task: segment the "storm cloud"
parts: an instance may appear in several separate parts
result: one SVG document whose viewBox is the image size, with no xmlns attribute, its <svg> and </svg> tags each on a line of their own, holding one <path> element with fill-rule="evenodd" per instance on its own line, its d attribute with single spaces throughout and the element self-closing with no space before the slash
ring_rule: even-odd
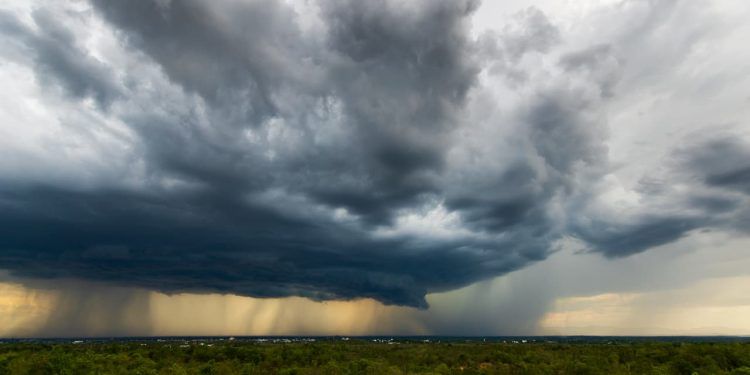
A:
<svg viewBox="0 0 750 375">
<path fill-rule="evenodd" d="M 51 115 L 41 127 L 44 141 L 5 141 L 0 174 L 0 267 L 23 279 L 74 278 L 167 292 L 216 292 L 259 297 L 303 296 L 315 300 L 372 298 L 384 303 L 427 308 L 425 294 L 451 290 L 520 269 L 557 251 L 561 240 L 577 239 L 583 248 L 612 257 L 623 257 L 676 241 L 695 230 L 712 229 L 745 234 L 750 213 L 750 146 L 742 139 L 717 135 L 668 149 L 659 169 L 642 176 L 630 193 L 640 197 L 626 207 L 611 205 L 612 177 L 618 167 L 609 157 L 608 104 L 617 98 L 620 82 L 645 73 L 628 65 L 633 46 L 629 35 L 573 48 L 564 42 L 564 32 L 537 7 L 516 14 L 501 31 L 473 33 L 472 16 L 480 5 L 478 1 L 368 1 L 324 0 L 295 5 L 269 0 L 235 1 L 92 1 L 70 3 L 39 3 L 25 9 L 0 9 L 0 57 L 4 65 L 28 68 Z M 670 2 L 656 2 L 640 32 L 650 36 L 657 22 L 679 6 Z M 703 34 L 696 32 L 685 43 L 698 42 Z"/>
</svg>

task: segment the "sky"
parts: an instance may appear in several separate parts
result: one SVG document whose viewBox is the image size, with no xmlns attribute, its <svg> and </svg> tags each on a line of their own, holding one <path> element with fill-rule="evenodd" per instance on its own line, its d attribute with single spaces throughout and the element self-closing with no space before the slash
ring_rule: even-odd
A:
<svg viewBox="0 0 750 375">
<path fill-rule="evenodd" d="M 150 335 L 535 335 L 750 335 L 750 48 L 750 6 L 745 0 L 578 0 L 574 1 L 376 0 L 181 0 L 3 0 L 0 7 L 0 273 L 0 337 Z"/>
</svg>

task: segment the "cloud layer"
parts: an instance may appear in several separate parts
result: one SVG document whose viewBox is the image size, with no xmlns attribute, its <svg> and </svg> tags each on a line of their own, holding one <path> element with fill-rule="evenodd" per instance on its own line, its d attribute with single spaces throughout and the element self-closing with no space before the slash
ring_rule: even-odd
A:
<svg viewBox="0 0 750 375">
<path fill-rule="evenodd" d="M 652 169 L 643 168 L 628 187 L 617 178 L 618 165 L 610 157 L 609 111 L 639 78 L 659 73 L 660 65 L 644 70 L 662 42 L 659 26 L 669 25 L 674 14 L 703 17 L 701 10 L 679 2 L 631 2 L 616 15 L 648 20 L 636 27 L 643 44 L 634 43 L 631 29 L 597 40 L 578 43 L 542 11 L 533 7 L 513 15 L 501 29 L 477 33 L 471 21 L 480 4 L 474 1 L 369 1 L 323 0 L 293 6 L 279 1 L 102 1 L 65 3 L 49 2 L 0 8 L 1 70 L 30 78 L 11 88 L 32 98 L 19 110 L 3 106 L 4 131 L 16 135 L 0 143 L 0 267 L 25 278 L 80 278 L 167 292 L 218 292 L 260 297 L 304 296 L 315 300 L 372 298 L 387 304 L 426 307 L 426 293 L 451 290 L 518 269 L 548 257 L 564 239 L 578 239 L 581 248 L 619 258 L 667 244 L 700 229 L 716 229 L 743 235 L 750 229 L 750 145 L 740 123 L 724 132 L 705 131 L 699 139 L 666 146 Z M 706 17 L 702 27 L 676 36 L 685 49 L 698 45 L 715 31 Z M 646 50 L 639 61 L 631 62 L 636 50 Z"/>
</svg>

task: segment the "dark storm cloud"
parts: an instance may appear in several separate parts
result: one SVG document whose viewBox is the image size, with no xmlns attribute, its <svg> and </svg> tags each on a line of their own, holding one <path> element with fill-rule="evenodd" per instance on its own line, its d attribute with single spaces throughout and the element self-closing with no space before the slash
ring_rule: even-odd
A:
<svg viewBox="0 0 750 375">
<path fill-rule="evenodd" d="M 598 225 L 585 228 L 585 231 L 578 232 L 577 235 L 582 238 L 597 251 L 609 257 L 623 257 L 644 251 L 654 247 L 670 243 L 684 236 L 688 231 L 700 227 L 702 221 L 691 217 L 640 217 L 636 223 L 630 224 L 615 224 L 610 227 L 603 223 L 598 223 Z"/>
<path fill-rule="evenodd" d="M 710 186 L 750 194 L 750 145 L 735 138 L 721 138 L 708 142 L 686 152 L 684 156 L 687 160 L 688 166 L 693 169 L 695 174 L 703 177 L 704 183 Z"/>
<path fill-rule="evenodd" d="M 474 254 L 468 246 L 487 246 L 481 242 L 437 245 L 429 249 L 429 259 L 419 249 L 401 241 L 368 240 L 360 234 L 336 230 L 318 223 L 298 222 L 255 207 L 244 207 L 241 202 L 219 201 L 215 196 L 165 197 L 147 197 L 121 192 L 80 193 L 50 189 L 35 189 L 20 193 L 5 193 L 0 219 L 4 266 L 25 277 L 42 278 L 78 277 L 174 292 L 190 290 L 226 292 L 265 297 L 300 295 L 315 299 L 347 299 L 369 296 L 387 303 L 424 306 L 424 294 L 429 290 L 450 289 L 480 278 L 517 268 L 526 260 L 509 257 L 500 262 L 485 254 Z M 190 212 L 200 212 L 201 217 L 191 217 Z"/>
<path fill-rule="evenodd" d="M 454 125 L 452 115 L 461 104 L 478 71 L 468 52 L 467 17 L 477 6 L 472 2 L 435 2 L 412 9 L 402 9 L 389 2 L 323 2 L 322 11 L 328 26 L 328 39 L 322 42 L 302 36 L 293 21 L 294 15 L 277 2 L 227 2 L 211 7 L 202 2 L 175 2 L 166 7 L 149 1 L 136 4 L 104 1 L 95 3 L 106 17 L 126 32 L 126 40 L 159 62 L 173 81 L 202 95 L 220 115 L 223 122 L 237 122 L 239 127 L 259 127 L 263 118 L 277 116 L 291 122 L 308 137 L 315 137 L 315 124 L 298 117 L 323 102 L 341 105 L 349 137 L 330 149 L 316 150 L 309 140 L 291 155 L 282 155 L 286 160 L 278 162 L 285 171 L 311 173 L 313 178 L 297 182 L 306 193 L 328 205 L 347 208 L 373 223 L 388 222 L 393 207 L 410 205 L 422 195 L 436 189 L 429 173 L 441 169 L 448 133 Z M 142 130 L 150 133 L 148 150 L 156 150 L 167 167 L 192 176 L 205 172 L 211 183 L 217 182 L 215 174 L 222 173 L 235 160 L 248 154 L 247 150 L 231 150 L 222 143 L 221 149 L 195 153 L 203 160 L 187 160 L 181 151 L 186 147 L 202 147 L 181 143 L 192 124 L 179 124 L 184 129 L 170 130 L 153 127 Z M 231 144 L 237 129 L 212 129 Z M 239 118 L 225 118 L 239 105 L 248 105 L 248 112 Z M 170 153 L 171 145 L 161 144 L 166 137 L 179 149 Z M 281 107 L 293 106 L 294 114 L 282 113 Z M 278 103 L 289 95 L 295 96 L 293 103 Z M 240 181 L 230 179 L 226 182 L 236 187 Z M 206 159 L 206 155 L 217 157 L 216 163 Z M 237 178 L 237 169 L 226 174 Z"/>
<path fill-rule="evenodd" d="M 358 150 L 358 165 L 346 169 L 342 178 L 357 182 L 355 187 L 346 182 L 315 188 L 314 196 L 328 204 L 347 207 L 374 223 L 386 222 L 390 219 L 382 207 L 394 208 L 413 204 L 423 195 L 437 192 L 434 175 L 442 170 L 450 133 L 456 124 L 455 118 L 479 70 L 470 53 L 471 47 L 467 38 L 468 17 L 478 4 L 472 1 L 422 3 L 418 8 L 386 2 L 331 1 L 323 3 L 323 13 L 329 26 L 329 44 L 334 52 L 332 91 L 341 100 L 349 123 L 357 128 L 353 140 Z"/>
<path fill-rule="evenodd" d="M 121 118 L 138 136 L 149 179 L 175 179 L 194 187 L 178 192 L 155 189 L 148 191 L 108 190 L 84 191 L 54 186 L 7 185 L 3 192 L 2 266 L 26 277 L 78 277 L 170 291 L 216 291 L 264 297 L 298 295 L 319 299 L 372 297 L 387 303 L 423 306 L 426 292 L 450 289 L 520 267 L 531 259 L 524 254 L 488 253 L 488 249 L 516 245 L 473 239 L 430 244 L 428 248 L 407 238 L 379 238 L 369 232 L 392 220 L 398 210 L 421 202 L 439 189 L 431 175 L 440 172 L 453 121 L 478 70 L 469 53 L 467 17 L 477 5 L 471 2 L 430 2 L 404 10 L 392 3 L 324 2 L 320 7 L 329 37 L 321 41 L 300 34 L 292 11 L 277 2 L 153 2 L 93 2 L 99 12 L 120 30 L 123 42 L 157 62 L 172 82 L 203 97 L 206 113 L 189 112 L 186 116 L 124 111 Z M 268 157 L 273 128 L 268 119 L 280 120 L 287 129 L 301 134 L 293 150 Z M 305 210 L 322 205 L 326 210 L 343 209 L 360 219 L 360 226 L 349 227 Z M 334 115 L 341 117 L 340 138 L 326 139 L 327 148 L 316 145 L 317 127 Z M 291 200 L 282 211 L 266 195 L 281 194 L 280 199 L 299 197 L 307 207 L 295 207 Z M 76 82 L 76 72 L 60 69 L 53 71 L 62 82 Z M 261 145 L 247 144 L 246 132 L 255 132 L 262 138 Z M 307 112 L 321 112 L 322 119 L 311 119 Z M 39 18 L 40 28 L 52 27 Z"/>
<path fill-rule="evenodd" d="M 143 52 L 156 61 L 173 81 L 199 94 L 213 105 L 220 106 L 241 104 L 234 101 L 227 103 L 222 101 L 233 99 L 233 95 L 239 95 L 244 102 L 239 109 L 245 117 L 254 122 L 278 112 L 272 96 L 286 85 L 302 86 L 314 84 L 304 82 L 313 62 L 305 62 L 307 58 L 315 58 L 310 50 L 311 46 L 301 43 L 301 37 L 294 23 L 294 14 L 279 1 L 252 1 L 248 2 L 226 1 L 213 4 L 199 1 L 171 1 L 167 2 L 149 1 L 102 1 L 94 0 L 94 4 L 104 17 L 122 30 L 127 43 Z"/>
<path fill-rule="evenodd" d="M 749 209 L 746 198 L 741 194 L 748 194 L 746 172 L 750 155 L 750 145 L 736 138 L 709 136 L 707 140 L 690 144 L 672 152 L 673 165 L 662 181 L 653 183 L 646 190 L 650 201 L 659 203 L 645 209 L 634 217 L 626 219 L 615 217 L 589 221 L 576 219 L 570 229 L 572 235 L 585 241 L 593 251 L 600 252 L 609 257 L 622 257 L 645 251 L 657 246 L 668 244 L 686 236 L 695 229 L 714 229 L 747 233 L 749 228 L 745 224 Z M 688 187 L 679 192 L 674 190 L 676 184 Z"/>
<path fill-rule="evenodd" d="M 12 38 L 10 43 L 19 44 L 23 47 L 23 52 L 31 56 L 37 68 L 38 79 L 46 84 L 58 84 L 71 95 L 80 98 L 91 97 L 95 99 L 100 106 L 106 106 L 120 94 L 120 90 L 110 78 L 110 72 L 99 61 L 82 51 L 76 38 L 49 10 L 39 9 L 33 12 L 32 16 L 36 29 L 31 29 L 21 23 L 9 14 L 0 12 L 0 29 L 3 37 Z"/>
<path fill-rule="evenodd" d="M 647 212 L 627 222 L 594 217 L 566 222 L 595 190 L 592 186 L 609 170 L 602 102 L 613 95 L 621 62 L 607 45 L 572 52 L 555 61 L 564 76 L 530 87 L 521 108 L 499 119 L 488 119 L 491 129 L 518 124 L 510 139 L 494 139 L 468 120 L 467 105 L 484 69 L 498 70 L 522 86 L 532 78 L 519 64 L 527 54 L 546 54 L 561 41 L 558 29 L 537 9 L 524 10 L 504 32 L 472 39 L 469 23 L 476 1 L 366 1 L 326 0 L 314 3 L 321 27 L 302 22 L 305 16 L 279 1 L 92 1 L 94 14 L 114 29 L 122 55 L 99 61 L 73 31 L 77 14 L 56 17 L 47 9 L 35 10 L 31 26 L 5 14 L 0 19 L 3 41 L 30 57 L 38 82 L 56 82 L 72 99 L 95 98 L 104 113 L 133 136 L 120 161 L 123 183 L 114 178 L 89 184 L 25 180 L 17 175 L 0 176 L 0 266 L 18 276 L 36 278 L 80 278 L 165 291 L 223 292 L 262 297 L 303 296 L 317 300 L 370 297 L 389 304 L 425 307 L 425 293 L 453 289 L 518 269 L 555 251 L 556 241 L 570 234 L 608 256 L 624 256 L 677 240 L 691 230 L 715 224 L 702 218 L 714 207 L 724 207 L 716 194 L 690 195 L 690 207 L 707 207 L 699 213 Z M 746 165 L 721 165 L 700 180 L 706 185 L 747 192 Z M 410 218 L 442 210 L 454 215 L 442 229 L 424 233 L 410 226 Z M 476 138 L 476 144 L 461 143 L 467 133 Z M 712 164 L 710 155 L 690 165 Z"/>
<path fill-rule="evenodd" d="M 678 155 L 684 162 L 685 168 L 695 180 L 702 182 L 707 190 L 696 194 L 695 201 L 703 204 L 702 208 L 706 216 L 712 217 L 716 227 L 735 230 L 741 233 L 750 233 L 750 226 L 747 219 L 750 215 L 750 207 L 747 202 L 750 195 L 750 143 L 739 138 L 735 137 L 722 136 L 709 139 L 685 150 L 681 150 Z"/>
</svg>

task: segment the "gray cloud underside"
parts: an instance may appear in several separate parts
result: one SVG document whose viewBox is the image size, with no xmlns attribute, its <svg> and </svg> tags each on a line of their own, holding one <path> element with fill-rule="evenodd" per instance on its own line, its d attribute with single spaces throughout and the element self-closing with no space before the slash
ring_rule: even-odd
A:
<svg viewBox="0 0 750 375">
<path fill-rule="evenodd" d="M 118 120 L 135 136 L 130 158 L 120 162 L 126 174 L 140 167 L 137 186 L 118 184 L 116 173 L 92 187 L 0 176 L 0 266 L 19 276 L 37 278 L 79 277 L 166 291 L 214 291 L 264 297 L 299 295 L 319 300 L 370 297 L 386 303 L 425 307 L 425 293 L 452 289 L 515 270 L 553 253 L 557 239 L 575 237 L 592 250 L 613 257 L 628 255 L 677 240 L 697 228 L 748 231 L 741 218 L 750 217 L 746 204 L 750 190 L 750 146 L 739 141 L 716 139 L 675 151 L 674 179 L 695 185 L 668 209 L 646 208 L 626 219 L 588 215 L 597 180 L 608 173 L 606 127 L 600 104 L 615 94 L 620 60 L 611 46 L 599 45 L 564 55 L 557 64 L 567 77 L 534 90 L 524 107 L 512 114 L 515 130 L 504 139 L 495 132 L 503 123 L 473 124 L 468 103 L 483 69 L 514 87 L 525 85 L 529 77 L 517 66 L 526 54 L 543 54 L 560 42 L 560 34 L 540 10 L 530 9 L 517 16 L 517 25 L 503 34 L 485 34 L 474 40 L 469 33 L 470 16 L 479 4 L 472 1 L 419 1 L 407 7 L 388 1 L 318 1 L 322 29 L 304 30 L 295 11 L 276 1 L 92 1 L 96 15 L 115 29 L 122 48 L 166 77 L 166 81 L 148 80 L 153 71 L 117 67 L 86 52 L 83 42 L 47 9 L 36 9 L 30 26 L 7 14 L 0 14 L 3 45 L 12 47 L 6 57 L 32 66 L 39 81 L 76 101 L 93 100 L 101 114 Z M 421 215 L 437 206 L 458 217 L 460 230 L 449 236 L 402 232 L 381 234 L 402 224 L 398 219 L 410 213 Z M 650 197 L 671 196 L 668 182 L 648 187 Z"/>
</svg>

